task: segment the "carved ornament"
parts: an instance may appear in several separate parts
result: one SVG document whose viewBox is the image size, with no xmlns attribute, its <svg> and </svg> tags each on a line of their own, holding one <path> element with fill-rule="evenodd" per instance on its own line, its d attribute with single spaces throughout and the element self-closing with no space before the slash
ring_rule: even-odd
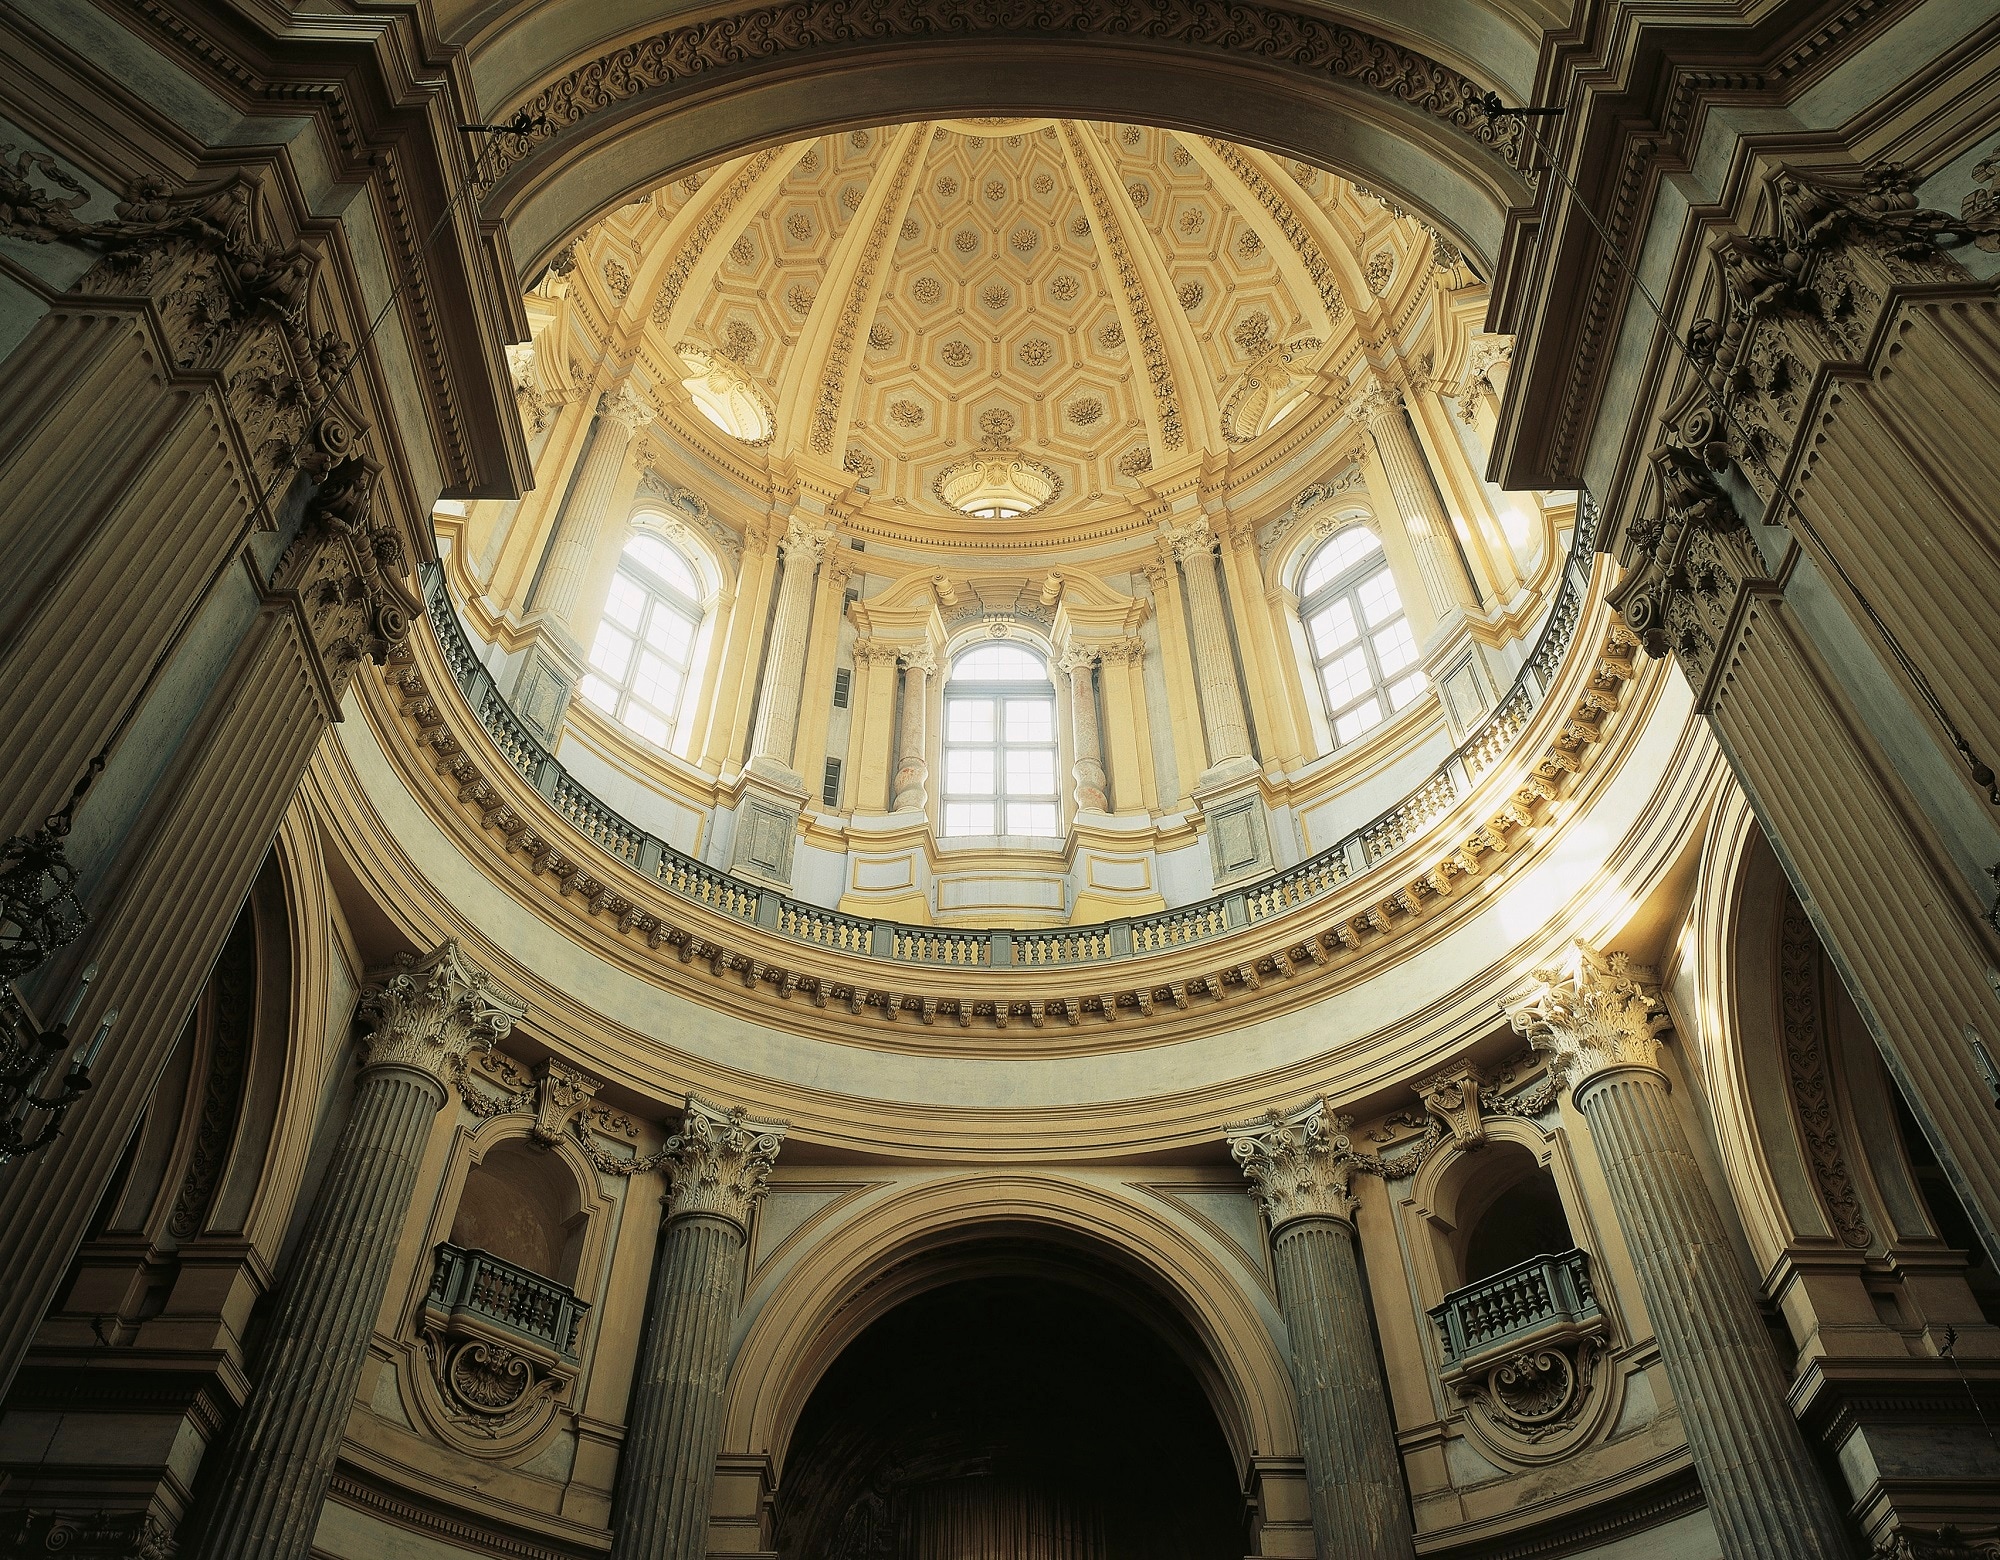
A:
<svg viewBox="0 0 2000 1560">
<path fill-rule="evenodd" d="M 667 1220 L 699 1215 L 721 1218 L 747 1232 L 751 1212 L 767 1191 L 769 1174 L 787 1129 L 784 1122 L 752 1122 L 742 1106 L 723 1110 L 690 1095 L 680 1131 L 668 1139 L 662 1154 L 670 1168 Z"/>
<path fill-rule="evenodd" d="M 1511 1027 L 1528 1037 L 1531 1047 L 1550 1054 L 1552 1072 L 1572 1091 L 1598 1074 L 1624 1067 L 1656 1067 L 1660 1036 L 1671 1024 L 1650 971 L 1636 965 L 1622 952 L 1599 953 L 1580 940 L 1573 942 L 1564 963 L 1535 973 L 1539 989 L 1530 1001 L 1508 1013 Z"/>
<path fill-rule="evenodd" d="M 1227 1136 L 1232 1156 L 1245 1173 L 1274 1233 L 1293 1220 L 1308 1217 L 1327 1217 L 1351 1223 L 1356 1203 L 1349 1190 L 1356 1159 L 1347 1131 L 1351 1119 L 1335 1114 L 1325 1098 L 1288 1118 L 1273 1109 L 1259 1120 L 1229 1129 Z"/>
<path fill-rule="evenodd" d="M 524 1015 L 525 1005 L 464 958 L 455 940 L 447 940 L 428 955 L 400 954 L 393 964 L 373 972 L 358 1002 L 359 1015 L 369 1026 L 362 1039 L 365 1068 L 401 1066 L 424 1072 L 448 1086 L 456 1066 L 469 1051 L 487 1049 Z"/>
</svg>

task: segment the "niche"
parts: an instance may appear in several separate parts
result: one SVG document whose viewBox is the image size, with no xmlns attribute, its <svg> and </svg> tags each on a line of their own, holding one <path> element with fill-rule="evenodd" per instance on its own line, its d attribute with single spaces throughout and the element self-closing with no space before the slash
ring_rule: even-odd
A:
<svg viewBox="0 0 2000 1560">
<path fill-rule="evenodd" d="M 575 1178 L 557 1155 L 521 1140 L 498 1143 L 468 1172 L 449 1238 L 453 1245 L 484 1252 L 567 1286 L 574 1286 L 585 1222 Z"/>
<path fill-rule="evenodd" d="M 1477 1184 L 1467 1189 L 1461 1224 L 1464 1233 L 1457 1254 L 1460 1285 L 1475 1284 L 1537 1256 L 1558 1254 L 1574 1248 L 1575 1242 L 1554 1177 L 1519 1143 L 1489 1143 L 1479 1155 Z"/>
</svg>

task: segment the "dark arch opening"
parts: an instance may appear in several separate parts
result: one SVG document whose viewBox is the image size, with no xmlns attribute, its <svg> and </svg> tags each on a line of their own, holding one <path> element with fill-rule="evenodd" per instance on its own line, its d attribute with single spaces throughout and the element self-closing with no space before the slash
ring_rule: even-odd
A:
<svg viewBox="0 0 2000 1560">
<path fill-rule="evenodd" d="M 1484 1207 L 1475 1215 L 1465 1242 L 1461 1283 L 1472 1284 L 1538 1256 L 1571 1250 L 1575 1243 L 1555 1178 L 1524 1148 L 1515 1144 L 1491 1144 L 1484 1150 L 1480 1173 L 1494 1189 Z"/>
<path fill-rule="evenodd" d="M 874 1322 L 847 1347 L 817 1384 L 797 1424 L 778 1497 L 777 1552 L 784 1560 L 1214 1560 L 1245 1553 L 1244 1505 L 1227 1445 L 1204 1391 L 1181 1356 L 1125 1309 L 1089 1290 L 1041 1277 L 993 1276 L 954 1282 L 916 1296 Z"/>
</svg>

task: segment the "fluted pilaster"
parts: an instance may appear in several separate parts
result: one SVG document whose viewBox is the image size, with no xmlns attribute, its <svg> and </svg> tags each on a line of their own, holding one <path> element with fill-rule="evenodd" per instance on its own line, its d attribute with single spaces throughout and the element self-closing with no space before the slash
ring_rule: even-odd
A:
<svg viewBox="0 0 2000 1560">
<path fill-rule="evenodd" d="M 535 588 L 532 610 L 552 620 L 571 626 L 595 546 L 634 435 L 652 419 L 652 409 L 625 383 L 602 398 L 597 426 L 559 520 L 557 532 L 545 572 Z"/>
<path fill-rule="evenodd" d="M 813 530 L 795 516 L 790 523 L 781 548 L 784 568 L 773 619 L 752 744 L 751 766 L 797 791 L 804 785 L 793 766 L 814 582 L 830 538 L 829 532 Z"/>
<path fill-rule="evenodd" d="M 196 1553 L 208 1560 L 302 1560 L 309 1554 L 434 1117 L 445 1101 L 451 1062 L 473 1044 L 489 1044 L 519 1016 L 520 1007 L 464 962 L 450 942 L 422 961 L 407 955 L 374 978 L 362 997 L 361 1012 L 372 1021 L 354 1103 L 317 1198 L 263 1351 L 255 1385 L 230 1435 L 221 1468 L 210 1488 L 207 1518 Z"/>
<path fill-rule="evenodd" d="M 1202 718 L 1208 742 L 1210 772 L 1250 756 L 1248 727 L 1236 673 L 1231 636 L 1216 571 L 1214 555 L 1215 538 L 1205 517 L 1175 528 L 1167 536 L 1184 576 Z"/>
<path fill-rule="evenodd" d="M 1344 1131 L 1346 1124 L 1321 1101 L 1290 1118 L 1273 1113 L 1229 1133 L 1231 1149 L 1271 1223 L 1280 1307 L 1286 1321 L 1317 1549 L 1323 1560 L 1407 1560 L 1414 1554 L 1414 1530 L 1389 1403 L 1372 1329 L 1369 1299 L 1360 1271 L 1349 1185 L 1353 1156 Z"/>
<path fill-rule="evenodd" d="M 1543 972 L 1536 1000 L 1511 1015 L 1514 1026 L 1552 1056 L 1552 1066 L 1587 1122 L 1638 1277 L 1715 1528 L 1727 1560 L 1839 1560 L 1851 1553 L 1844 1523 L 1790 1407 L 1786 1377 L 1669 1095 L 1668 1079 L 1654 1064 L 1666 1019 L 1647 974 L 1618 954 L 1600 955 L 1579 942 L 1562 968 Z"/>
<path fill-rule="evenodd" d="M 1432 615 L 1438 620 L 1472 603 L 1472 597 L 1463 566 L 1458 559 L 1450 518 L 1444 511 L 1422 451 L 1410 427 L 1399 391 L 1373 382 L 1359 400 L 1359 410 L 1371 434 L 1387 480 L 1415 554 Z"/>
<path fill-rule="evenodd" d="M 762 1194 L 785 1129 L 782 1124 L 750 1122 L 741 1108 L 725 1112 L 691 1098 L 681 1131 L 666 1144 L 671 1180 L 646 1321 L 633 1382 L 613 1529 L 612 1560 L 703 1560 L 707 1552 L 707 1528 L 727 1380 L 730 1335 L 743 1287 L 750 1214 Z"/>
</svg>

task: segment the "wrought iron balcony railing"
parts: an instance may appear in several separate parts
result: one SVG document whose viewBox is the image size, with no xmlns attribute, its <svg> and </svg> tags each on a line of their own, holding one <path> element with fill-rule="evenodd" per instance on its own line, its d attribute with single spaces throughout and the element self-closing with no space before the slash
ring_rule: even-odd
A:
<svg viewBox="0 0 2000 1560">
<path fill-rule="evenodd" d="M 470 1318 L 497 1326 L 512 1335 L 541 1344 L 572 1364 L 576 1361 L 580 1328 L 590 1307 L 563 1285 L 485 1252 L 442 1242 L 434 1249 L 435 1267 L 425 1309 L 449 1325 Z"/>
<path fill-rule="evenodd" d="M 1592 565 L 1598 511 L 1587 495 L 1580 495 L 1575 526 L 1558 593 L 1540 635 L 1507 694 L 1440 766 L 1399 802 L 1329 847 L 1252 885 L 1151 915 L 1058 929 L 966 931 L 877 920 L 800 902 L 686 855 L 619 814 L 575 779 L 518 717 L 485 669 L 452 603 L 440 565 L 428 565 L 423 580 L 428 618 L 442 657 L 475 717 L 508 763 L 589 841 L 676 895 L 792 940 L 882 960 L 951 966 L 1084 965 L 1107 963 L 1210 940 L 1319 898 L 1418 839 L 1514 746 L 1556 682 L 1583 614 Z"/>
<path fill-rule="evenodd" d="M 1511 1349 L 1532 1338 L 1601 1330 L 1603 1315 L 1589 1276 L 1586 1252 L 1576 1248 L 1562 1253 L 1540 1255 L 1452 1293 L 1428 1313 L 1439 1330 L 1445 1365 L 1449 1371 L 1463 1370 L 1490 1354 Z"/>
</svg>

